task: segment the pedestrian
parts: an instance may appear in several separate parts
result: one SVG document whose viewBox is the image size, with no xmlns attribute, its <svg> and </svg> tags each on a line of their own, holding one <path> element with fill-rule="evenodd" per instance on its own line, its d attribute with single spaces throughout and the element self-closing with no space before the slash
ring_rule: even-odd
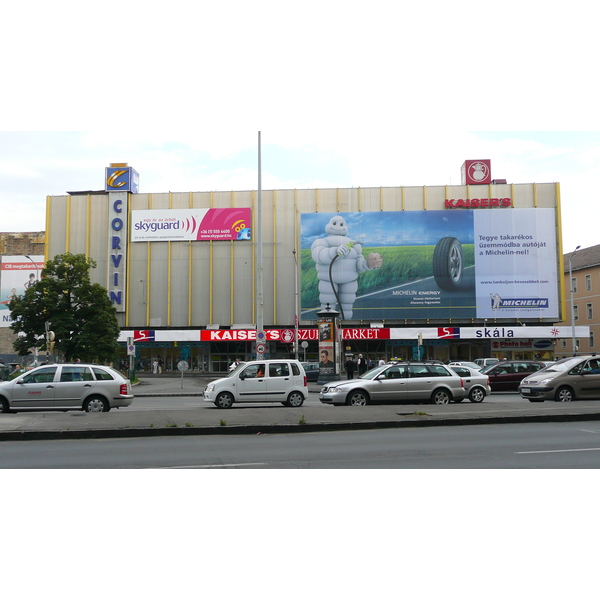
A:
<svg viewBox="0 0 600 600">
<path fill-rule="evenodd" d="M 346 360 L 345 367 L 347 374 L 347 378 L 349 379 L 353 379 L 354 373 L 356 369 L 356 365 L 351 356 Z"/>
<path fill-rule="evenodd" d="M 158 364 L 159 364 L 157 359 L 154 359 L 153 363 L 152 364 L 153 374 L 157 374 L 158 372 Z"/>
<path fill-rule="evenodd" d="M 158 374 L 161 374 L 163 370 L 164 365 L 164 361 L 162 357 L 162 356 L 159 355 L 158 358 Z"/>
<path fill-rule="evenodd" d="M 357 363 L 358 369 L 358 373 L 359 377 L 367 371 L 367 365 L 368 367 L 367 360 L 362 356 L 364 355 L 360 354 Z"/>
<path fill-rule="evenodd" d="M 378 366 L 384 366 L 386 363 L 386 361 L 384 357 L 382 357 L 379 361 Z"/>
<path fill-rule="evenodd" d="M 240 360 L 236 358 L 231 364 L 229 368 L 229 370 L 230 372 L 234 370 L 240 363 Z"/>
</svg>

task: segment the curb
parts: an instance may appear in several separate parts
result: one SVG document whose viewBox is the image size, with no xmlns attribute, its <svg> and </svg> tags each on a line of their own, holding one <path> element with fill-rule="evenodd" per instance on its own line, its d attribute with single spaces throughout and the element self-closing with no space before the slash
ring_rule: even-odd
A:
<svg viewBox="0 0 600 600">
<path fill-rule="evenodd" d="M 355 423 L 329 423 L 273 425 L 237 425 L 233 426 L 129 428 L 98 430 L 19 431 L 0 432 L 0 441 L 17 441 L 83 439 L 131 438 L 194 435 L 253 435 L 364 430 L 476 425 L 557 422 L 588 421 L 600 421 L 600 413 L 594 414 L 569 414 L 486 417 L 467 417 L 435 419 L 431 417 L 400 421 L 361 422 Z"/>
</svg>

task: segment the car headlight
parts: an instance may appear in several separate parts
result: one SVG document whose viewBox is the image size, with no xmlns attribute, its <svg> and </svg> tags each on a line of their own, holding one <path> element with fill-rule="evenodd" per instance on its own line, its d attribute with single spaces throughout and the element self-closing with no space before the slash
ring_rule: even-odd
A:
<svg viewBox="0 0 600 600">
<path fill-rule="evenodd" d="M 539 383 L 543 385 L 552 382 L 553 378 L 551 376 L 550 378 L 546 378 L 540 381 Z"/>
<path fill-rule="evenodd" d="M 206 392 L 212 392 L 214 388 L 214 383 L 209 383 L 205 389 Z"/>
</svg>

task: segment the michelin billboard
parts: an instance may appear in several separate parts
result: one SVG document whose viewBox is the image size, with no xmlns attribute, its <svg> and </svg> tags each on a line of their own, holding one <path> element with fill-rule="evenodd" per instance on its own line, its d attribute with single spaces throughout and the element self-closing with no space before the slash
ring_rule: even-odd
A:
<svg viewBox="0 0 600 600">
<path fill-rule="evenodd" d="M 559 320 L 559 306 L 557 272 L 557 241 L 554 209 L 538 209 L 370 212 L 350 213 L 314 213 L 301 215 L 302 319 L 316 319 L 316 313 L 328 306 L 339 311 L 342 319 L 363 320 L 404 319 L 537 318 Z"/>
</svg>

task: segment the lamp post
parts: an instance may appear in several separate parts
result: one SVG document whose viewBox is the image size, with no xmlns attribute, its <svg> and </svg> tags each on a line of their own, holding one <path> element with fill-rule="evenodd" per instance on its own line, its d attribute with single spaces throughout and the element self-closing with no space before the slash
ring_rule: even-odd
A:
<svg viewBox="0 0 600 600">
<path fill-rule="evenodd" d="M 294 257 L 295 265 L 294 277 L 295 281 L 295 345 L 295 359 L 298 360 L 299 328 L 299 313 L 300 313 L 298 305 L 298 263 L 296 250 L 294 249 L 292 252 Z"/>
<path fill-rule="evenodd" d="M 574 294 L 572 274 L 572 260 L 574 256 L 577 251 L 581 246 L 577 246 L 569 258 L 569 270 L 570 292 L 571 310 L 572 332 L 572 344 L 573 356 L 575 356 L 577 352 L 575 344 L 575 329 L 574 306 Z"/>
<path fill-rule="evenodd" d="M 37 263 L 28 255 L 22 255 L 26 258 L 30 261 L 31 261 L 36 271 L 36 284 L 39 280 L 39 271 Z M 38 349 L 36 344 L 34 352 L 34 361 L 36 367 L 38 364 Z"/>
</svg>

